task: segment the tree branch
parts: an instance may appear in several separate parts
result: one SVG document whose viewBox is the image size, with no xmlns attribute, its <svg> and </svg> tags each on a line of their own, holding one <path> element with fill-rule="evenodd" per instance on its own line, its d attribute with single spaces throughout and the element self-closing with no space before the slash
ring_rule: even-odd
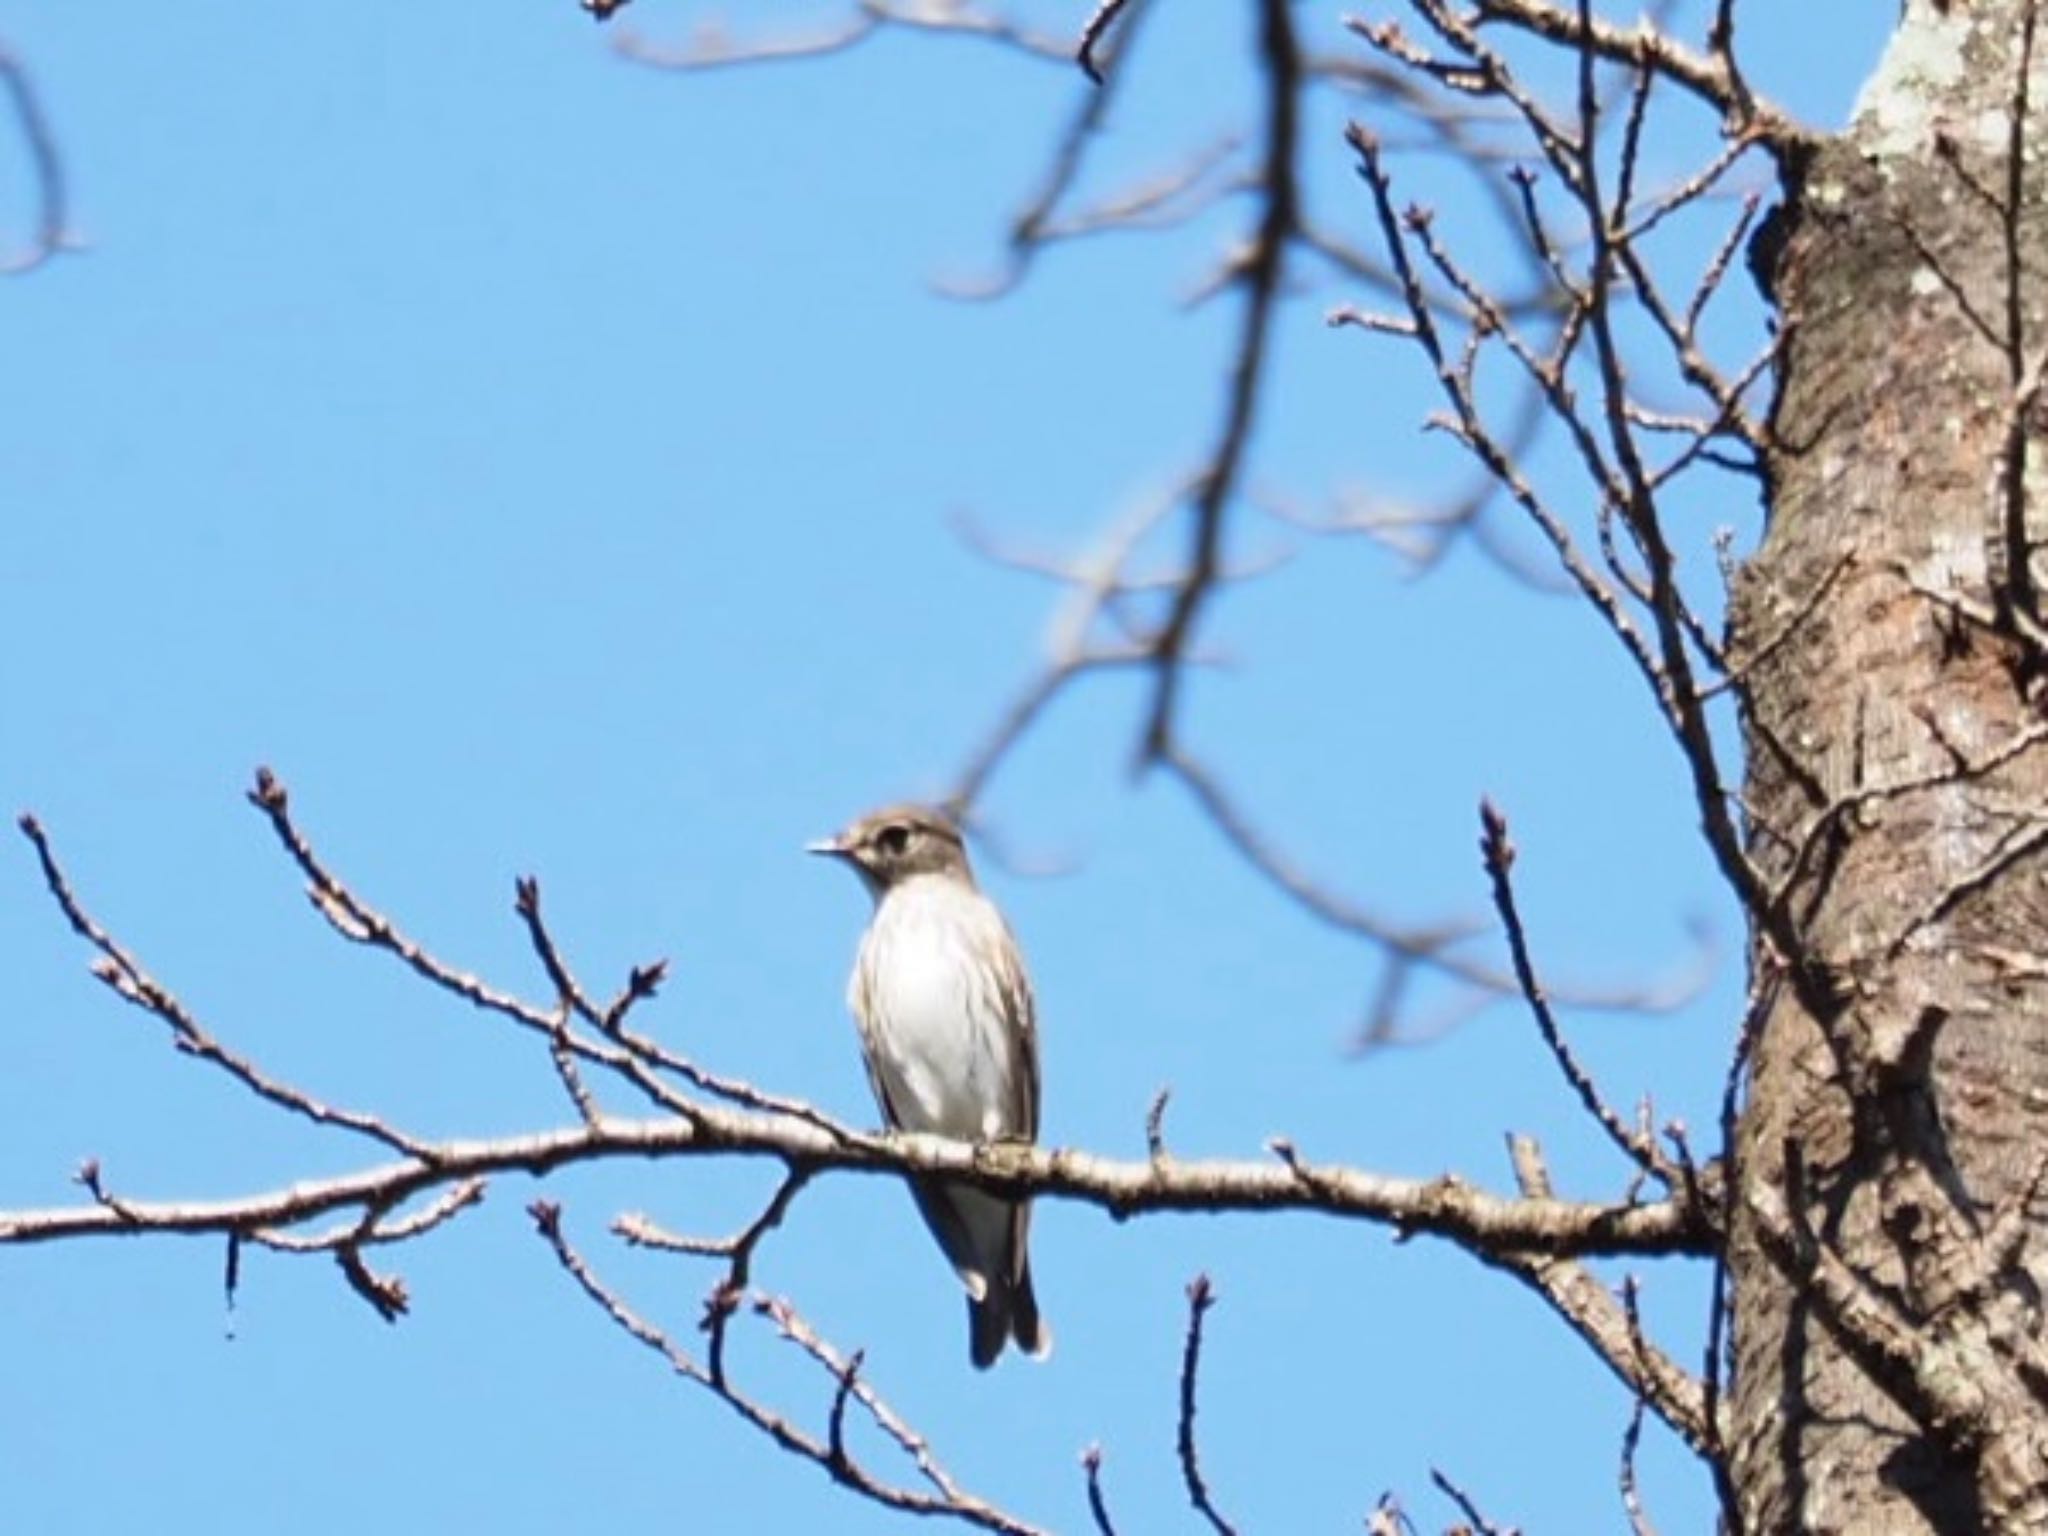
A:
<svg viewBox="0 0 2048 1536">
<path fill-rule="evenodd" d="M 1180 1379 L 1176 1441 L 1178 1460 L 1191 1505 L 1219 1536 L 1236 1536 L 1236 1529 L 1216 1508 L 1200 1466 L 1196 1430 L 1196 1394 L 1205 1318 L 1215 1299 L 1212 1284 L 1206 1274 L 1199 1274 L 1186 1286 L 1189 1311 Z"/>
<path fill-rule="evenodd" d="M 220 1233 L 287 1226 L 352 1208 L 395 1204 L 460 1180 L 506 1173 L 542 1176 L 570 1166 L 632 1158 L 764 1157 L 834 1173 L 943 1175 L 1009 1195 L 1075 1200 L 1122 1218 L 1176 1211 L 1229 1212 L 1297 1210 L 1391 1226 L 1404 1235 L 1441 1236 L 1477 1252 L 1597 1256 L 1665 1254 L 1707 1256 L 1716 1238 L 1701 1214 L 1679 1200 L 1613 1205 L 1488 1194 L 1452 1175 L 1423 1181 L 1300 1159 L 1289 1143 L 1275 1142 L 1278 1162 L 1204 1160 L 1120 1161 L 1074 1150 L 1008 1143 L 973 1145 L 930 1136 L 872 1134 L 788 1116 L 701 1103 L 691 1118 L 636 1119 L 605 1115 L 596 1122 L 523 1135 L 424 1143 L 422 1155 L 221 1201 L 122 1200 L 118 1209 L 100 1205 L 0 1211 L 0 1246 L 95 1236 Z"/>
</svg>

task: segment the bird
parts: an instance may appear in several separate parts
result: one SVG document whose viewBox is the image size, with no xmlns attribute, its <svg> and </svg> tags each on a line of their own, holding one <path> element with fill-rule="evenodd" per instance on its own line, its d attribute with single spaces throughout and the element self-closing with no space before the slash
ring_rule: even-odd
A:
<svg viewBox="0 0 2048 1536">
<path fill-rule="evenodd" d="M 958 824 L 941 810 L 896 804 L 858 818 L 833 837 L 808 845 L 808 851 L 842 861 L 856 873 L 875 903 L 847 986 L 847 1003 L 857 1025 L 869 1084 L 889 1128 L 982 1143 L 1036 1141 L 1039 1124 L 1040 1074 L 1034 997 L 1021 952 L 1003 915 L 976 884 Z M 998 1195 L 957 1180 L 915 1176 L 909 1181 L 920 1212 L 968 1294 L 970 1359 L 979 1370 L 992 1366 L 1010 1340 L 1038 1359 L 1050 1353 L 1052 1335 L 1038 1308 L 1028 1256 L 1030 1201 Z"/>
</svg>

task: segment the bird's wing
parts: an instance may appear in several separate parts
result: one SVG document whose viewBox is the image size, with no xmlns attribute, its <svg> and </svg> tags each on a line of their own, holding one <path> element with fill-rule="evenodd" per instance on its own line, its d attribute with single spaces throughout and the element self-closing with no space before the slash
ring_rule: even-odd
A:
<svg viewBox="0 0 2048 1536">
<path fill-rule="evenodd" d="M 891 1130 L 904 1129 L 904 1118 L 890 1096 L 887 1076 L 882 1067 L 883 1053 L 873 1035 L 871 1022 L 876 1016 L 876 1003 L 870 957 L 865 946 L 856 961 L 848 989 L 848 1003 L 861 1038 L 861 1058 L 875 1100 L 883 1115 L 886 1127 Z"/>
<path fill-rule="evenodd" d="M 1013 1023 L 1022 1058 L 1011 1078 L 1011 1101 L 1005 1107 L 1009 1125 L 1029 1141 L 1037 1138 L 1039 1127 L 1040 1069 L 1034 995 L 1019 947 L 999 913 L 996 917 L 1001 942 L 998 946 L 997 982 L 1000 1004 L 1007 1019 Z"/>
</svg>

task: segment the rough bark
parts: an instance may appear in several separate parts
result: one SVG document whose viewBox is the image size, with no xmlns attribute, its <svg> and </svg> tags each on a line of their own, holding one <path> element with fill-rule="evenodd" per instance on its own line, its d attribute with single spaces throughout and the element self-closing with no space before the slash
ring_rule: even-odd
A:
<svg viewBox="0 0 2048 1536">
<path fill-rule="evenodd" d="M 2043 1393 L 2034 1346 L 2043 1252 L 2035 1200 L 2048 1123 L 2048 868 L 2039 850 L 2048 816 L 2048 758 L 2027 584 L 2008 572 L 2005 512 L 2031 490 L 2025 454 L 2008 452 L 2027 366 L 2042 349 L 2039 159 L 2048 138 L 2034 131 L 2016 229 L 2002 215 L 2029 0 L 1914 0 L 1848 132 L 1817 151 L 1762 256 L 1783 320 L 1771 525 L 1735 596 L 1735 655 L 1746 658 L 1747 807 L 1754 858 L 1783 897 L 1781 940 L 1758 939 L 1749 1098 L 1739 1129 L 1730 1264 L 1735 1321 L 1728 1431 L 1731 1476 L 1746 1531 L 1901 1532 L 2048 1529 Z M 2009 281 L 2009 246 L 2024 253 L 2020 282 Z"/>
</svg>

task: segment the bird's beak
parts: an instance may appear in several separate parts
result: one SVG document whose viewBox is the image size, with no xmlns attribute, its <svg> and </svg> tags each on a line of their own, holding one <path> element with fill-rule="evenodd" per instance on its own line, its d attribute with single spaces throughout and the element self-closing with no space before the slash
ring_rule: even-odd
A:
<svg viewBox="0 0 2048 1536">
<path fill-rule="evenodd" d="M 811 842 L 805 845 L 804 851 L 810 854 L 845 858 L 850 853 L 843 839 L 843 835 L 836 834 L 831 837 Z"/>
</svg>

